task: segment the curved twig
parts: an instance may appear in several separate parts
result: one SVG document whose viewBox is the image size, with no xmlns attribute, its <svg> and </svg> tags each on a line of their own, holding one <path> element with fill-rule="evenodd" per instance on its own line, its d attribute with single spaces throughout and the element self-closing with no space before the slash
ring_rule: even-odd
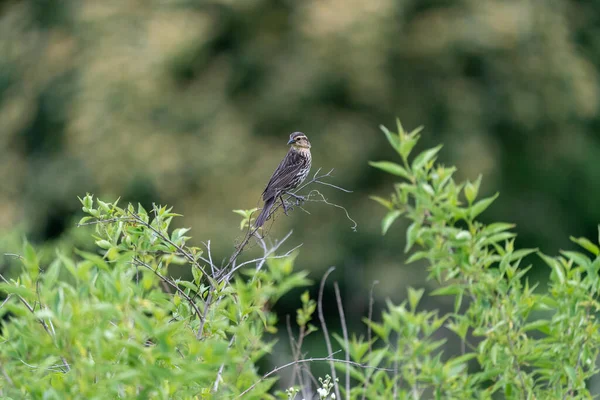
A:
<svg viewBox="0 0 600 400">
<path fill-rule="evenodd" d="M 270 376 L 284 369 L 294 365 L 299 364 L 315 362 L 322 362 L 324 361 L 332 363 L 340 363 L 347 364 L 367 369 L 374 369 L 380 371 L 393 371 L 390 369 L 382 368 L 339 359 L 333 358 L 333 354 L 340 353 L 338 352 L 333 353 L 326 357 L 307 358 L 307 359 L 296 360 L 275 368 L 264 375 L 260 379 L 245 390 L 235 398 L 240 398 L 249 392 L 257 386 L 261 382 L 266 379 Z"/>
</svg>

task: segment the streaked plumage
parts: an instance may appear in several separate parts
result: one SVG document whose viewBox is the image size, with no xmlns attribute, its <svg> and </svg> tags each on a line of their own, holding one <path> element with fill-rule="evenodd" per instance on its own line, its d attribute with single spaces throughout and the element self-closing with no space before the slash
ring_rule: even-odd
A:
<svg viewBox="0 0 600 400">
<path fill-rule="evenodd" d="M 304 181 L 308 175 L 311 167 L 311 162 L 310 143 L 305 135 L 301 132 L 295 132 L 290 135 L 290 139 L 288 142 L 291 146 L 288 152 L 273 174 L 261 196 L 265 203 L 261 212 L 257 218 L 255 224 L 256 227 L 261 227 L 267 219 L 270 211 L 273 205 L 278 198 L 287 191 L 294 189 Z"/>
</svg>

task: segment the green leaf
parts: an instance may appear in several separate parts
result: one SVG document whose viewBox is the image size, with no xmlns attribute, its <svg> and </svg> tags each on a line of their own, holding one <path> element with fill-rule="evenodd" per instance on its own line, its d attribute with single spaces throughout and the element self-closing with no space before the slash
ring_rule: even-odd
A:
<svg viewBox="0 0 600 400">
<path fill-rule="evenodd" d="M 415 311 L 418 304 L 423 295 L 424 291 L 424 289 L 422 288 L 417 290 L 412 288 L 413 287 L 408 287 L 408 300 L 412 311 Z"/>
<path fill-rule="evenodd" d="M 425 258 L 428 257 L 428 253 L 425 251 L 418 251 L 414 253 L 404 262 L 407 264 L 413 263 L 414 262 Z"/>
<path fill-rule="evenodd" d="M 382 235 L 385 235 L 392 224 L 396 219 L 402 215 L 403 211 L 399 210 L 392 210 L 391 212 L 390 210 L 382 220 Z"/>
<path fill-rule="evenodd" d="M 391 132 L 384 126 L 380 124 L 380 129 L 382 130 L 390 144 L 395 150 L 399 152 L 400 146 L 400 140 L 399 135 Z"/>
<path fill-rule="evenodd" d="M 389 210 L 393 210 L 394 206 L 394 205 L 391 201 L 378 196 L 369 196 L 369 198 L 377 202 Z"/>
<path fill-rule="evenodd" d="M 81 218 L 77 225 L 81 225 L 87 222 L 88 221 L 93 219 L 93 217 L 87 216 Z"/>
<path fill-rule="evenodd" d="M 29 242 L 25 241 L 23 250 L 24 254 L 23 253 L 23 258 L 28 268 L 37 270 L 39 267 L 39 262 L 36 253 L 34 249 Z"/>
<path fill-rule="evenodd" d="M 493 223 L 489 225 L 482 229 L 481 233 L 486 235 L 490 235 L 508 230 L 514 228 L 516 225 L 512 223 L 507 223 L 500 222 L 496 223 Z"/>
<path fill-rule="evenodd" d="M 469 181 L 468 180 L 464 188 L 464 194 L 470 206 L 476 198 L 478 194 L 479 189 L 482 177 L 482 175 L 479 175 L 478 179 L 473 183 Z"/>
<path fill-rule="evenodd" d="M 473 353 L 467 353 L 457 357 L 451 359 L 445 364 L 450 367 L 451 367 L 465 363 L 477 357 L 477 353 L 471 352 Z"/>
<path fill-rule="evenodd" d="M 560 284 L 564 284 L 565 280 L 565 273 L 562 266 L 560 264 L 557 260 L 548 256 L 547 256 L 540 252 L 538 252 L 538 254 L 543 261 L 549 266 L 551 267 L 554 273 Z"/>
<path fill-rule="evenodd" d="M 32 297 L 34 297 L 34 292 L 22 286 L 16 286 L 15 284 L 5 283 L 0 283 L 0 290 L 5 292 L 9 294 L 14 294 L 19 295 L 25 298 Z"/>
<path fill-rule="evenodd" d="M 387 341 L 389 334 L 389 328 L 391 327 L 384 327 L 384 325 L 371 321 L 366 318 L 363 318 L 363 322 L 370 327 L 375 334 L 385 341 Z"/>
<path fill-rule="evenodd" d="M 416 241 L 418 237 L 421 226 L 418 222 L 414 221 L 408 228 L 406 234 L 407 240 L 404 251 L 406 253 L 410 250 Z"/>
<path fill-rule="evenodd" d="M 369 165 L 376 168 L 380 169 L 388 173 L 405 178 L 410 181 L 411 175 L 401 166 L 395 163 L 387 161 L 369 161 Z"/>
<path fill-rule="evenodd" d="M 576 382 L 577 380 L 577 375 L 575 369 L 571 366 L 567 364 L 564 364 L 564 369 L 567 374 L 567 375 L 572 382 Z"/>
<path fill-rule="evenodd" d="M 511 262 L 515 260 L 521 259 L 535 252 L 540 251 L 536 248 L 532 249 L 520 249 L 510 254 L 509 261 Z"/>
<path fill-rule="evenodd" d="M 110 242 L 106 240 L 98 240 L 94 243 L 100 248 L 106 250 L 110 248 L 112 246 Z"/>
<path fill-rule="evenodd" d="M 483 199 L 479 201 L 469 208 L 470 218 L 474 219 L 480 214 L 488 208 L 499 195 L 499 193 L 496 193 L 496 194 L 490 197 Z"/>
<path fill-rule="evenodd" d="M 597 256 L 600 254 L 600 248 L 596 245 L 584 237 L 576 238 L 572 236 L 570 236 L 570 240 L 587 250 L 593 254 Z"/>
<path fill-rule="evenodd" d="M 430 295 L 434 296 L 438 296 L 455 295 L 460 293 L 464 290 L 457 286 L 444 286 L 446 287 L 441 287 L 432 291 Z"/>
<path fill-rule="evenodd" d="M 581 253 L 573 251 L 561 251 L 560 253 L 562 254 L 569 259 L 573 261 L 578 265 L 585 267 L 588 270 L 591 264 L 591 260 L 588 257 Z"/>
<path fill-rule="evenodd" d="M 57 250 L 57 255 L 58 257 L 62 262 L 64 266 L 69 272 L 73 277 L 73 278 L 77 280 L 78 278 L 76 266 L 74 262 L 60 251 Z"/>
<path fill-rule="evenodd" d="M 551 331 L 551 325 L 550 321 L 544 319 L 540 319 L 529 323 L 525 324 L 523 328 L 524 331 L 537 330 L 545 334 L 549 334 Z"/>
<path fill-rule="evenodd" d="M 417 156 L 413 161 L 411 168 L 414 171 L 420 170 L 422 168 L 431 160 L 436 156 L 443 146 L 442 144 L 424 151 Z"/>
</svg>

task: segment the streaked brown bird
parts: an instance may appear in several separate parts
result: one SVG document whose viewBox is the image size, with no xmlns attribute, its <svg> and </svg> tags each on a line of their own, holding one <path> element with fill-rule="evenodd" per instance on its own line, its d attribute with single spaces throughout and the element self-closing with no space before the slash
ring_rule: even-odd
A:
<svg viewBox="0 0 600 400">
<path fill-rule="evenodd" d="M 304 181 L 308 175 L 311 167 L 311 145 L 304 133 L 300 132 L 295 132 L 290 135 L 289 143 L 290 149 L 273 174 L 262 194 L 264 202 L 263 208 L 254 225 L 259 228 L 264 224 L 268 217 L 271 209 L 277 199 L 281 199 L 285 212 L 286 207 L 281 196 L 287 192 L 294 189 Z M 299 196 L 293 196 L 299 199 Z"/>
</svg>

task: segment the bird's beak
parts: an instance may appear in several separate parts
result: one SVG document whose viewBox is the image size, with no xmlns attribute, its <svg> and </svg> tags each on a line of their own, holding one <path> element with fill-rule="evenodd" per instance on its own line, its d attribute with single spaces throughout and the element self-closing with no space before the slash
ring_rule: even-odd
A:
<svg viewBox="0 0 600 400">
<path fill-rule="evenodd" d="M 294 143 L 296 141 L 294 139 L 290 139 L 287 144 L 290 145 Z"/>
</svg>

